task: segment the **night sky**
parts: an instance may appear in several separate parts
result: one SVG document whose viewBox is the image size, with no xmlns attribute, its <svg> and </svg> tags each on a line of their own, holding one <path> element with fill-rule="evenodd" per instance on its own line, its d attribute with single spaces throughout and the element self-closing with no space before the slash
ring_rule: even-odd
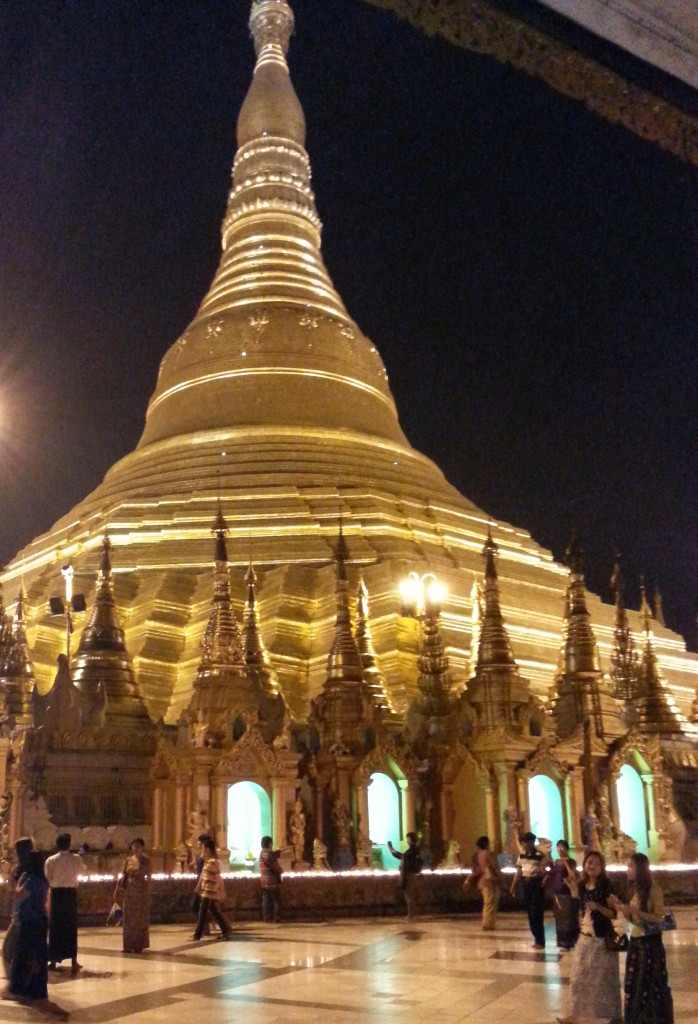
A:
<svg viewBox="0 0 698 1024">
<path fill-rule="evenodd" d="M 383 355 L 404 429 L 414 446 L 434 459 L 458 488 L 488 513 L 527 529 L 560 558 L 574 522 L 586 547 L 589 586 L 607 598 L 613 551 L 623 552 L 629 603 L 638 606 L 637 574 L 660 584 L 668 623 L 695 642 L 698 553 L 696 544 L 698 320 L 696 170 L 512 69 L 427 36 L 359 0 L 293 0 L 298 30 L 290 51 L 291 74 L 305 111 L 326 265 L 350 312 Z M 254 67 L 245 0 L 109 0 L 4 0 L 0 14 L 0 558 L 6 561 L 95 487 L 108 468 L 137 444 L 160 359 L 189 322 L 213 276 L 235 145 L 234 124 Z"/>
</svg>

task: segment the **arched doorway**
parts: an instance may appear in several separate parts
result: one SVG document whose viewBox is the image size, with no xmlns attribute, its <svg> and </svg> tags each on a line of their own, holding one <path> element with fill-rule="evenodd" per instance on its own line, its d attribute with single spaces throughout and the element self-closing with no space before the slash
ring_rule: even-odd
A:
<svg viewBox="0 0 698 1024">
<path fill-rule="evenodd" d="M 228 826 L 227 841 L 230 851 L 230 862 L 233 869 L 253 868 L 259 855 L 263 835 L 271 834 L 271 803 L 268 795 L 262 787 L 250 780 L 233 784 L 228 791 Z"/>
<path fill-rule="evenodd" d="M 370 776 L 371 780 L 368 789 L 369 835 L 372 843 L 381 847 L 381 866 L 386 867 L 397 866 L 397 862 L 387 850 L 388 839 L 399 849 L 400 835 L 399 793 L 395 783 L 387 774 L 375 772 Z"/>
<path fill-rule="evenodd" d="M 630 765 L 624 764 L 620 770 L 620 775 L 616 783 L 619 817 L 621 830 L 637 842 L 637 852 L 649 853 L 643 782 L 637 770 Z"/>
<path fill-rule="evenodd" d="M 550 839 L 554 849 L 557 841 L 565 836 L 561 797 L 559 788 L 550 776 L 542 775 L 536 775 L 529 780 L 528 789 L 530 820 L 530 830 L 538 836 Z"/>
</svg>

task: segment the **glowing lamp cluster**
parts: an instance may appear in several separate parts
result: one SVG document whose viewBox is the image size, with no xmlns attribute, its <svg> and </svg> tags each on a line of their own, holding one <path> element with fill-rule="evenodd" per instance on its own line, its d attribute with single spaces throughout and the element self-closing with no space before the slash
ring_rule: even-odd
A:
<svg viewBox="0 0 698 1024">
<path fill-rule="evenodd" d="M 400 592 L 402 603 L 402 615 L 420 619 L 425 615 L 439 615 L 447 592 L 446 587 L 430 572 L 420 575 L 413 570 L 400 585 Z"/>
</svg>

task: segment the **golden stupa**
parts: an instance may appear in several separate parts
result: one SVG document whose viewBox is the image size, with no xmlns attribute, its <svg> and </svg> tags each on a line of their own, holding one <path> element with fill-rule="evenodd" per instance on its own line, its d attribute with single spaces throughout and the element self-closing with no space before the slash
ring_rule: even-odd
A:
<svg viewBox="0 0 698 1024">
<path fill-rule="evenodd" d="M 341 521 L 354 577 L 360 572 L 369 596 L 373 640 L 389 701 L 401 713 L 416 690 L 418 630 L 401 616 L 397 585 L 408 571 L 433 572 L 447 588 L 441 622 L 456 687 L 461 686 L 475 667 L 483 545 L 489 528 L 498 547 L 501 608 L 518 666 L 536 694 L 547 699 L 558 662 L 567 571 L 525 531 L 491 519 L 452 487 L 434 463 L 412 448 L 402 432 L 380 353 L 349 315 L 323 263 L 302 108 L 290 79 L 286 58 L 294 17 L 285 0 L 254 0 L 250 20 L 257 58 L 251 85 L 239 115 L 232 187 L 222 230 L 222 259 L 193 322 L 164 355 L 139 446 L 110 469 L 101 485 L 14 558 L 2 577 L 9 604 L 23 583 L 28 642 L 39 690 L 49 689 L 65 639 L 65 620 L 50 615 L 48 598 L 63 591 L 62 565 L 73 564 L 76 589 L 92 605 L 103 538 L 110 537 L 114 596 L 141 695 L 152 718 L 175 722 L 191 696 L 211 598 L 212 528 L 220 506 L 228 527 L 227 546 L 235 599 L 242 608 L 248 564 L 257 570 L 260 629 L 293 718 L 303 719 L 322 682 L 333 633 L 335 576 L 333 550 Z M 698 679 L 698 657 L 686 653 L 682 638 L 654 622 L 657 660 L 679 706 L 689 714 Z M 588 596 L 602 663 L 607 666 L 613 640 L 614 608 Z M 76 643 L 86 622 L 76 615 Z M 640 617 L 631 615 L 631 627 L 640 632 Z"/>
</svg>

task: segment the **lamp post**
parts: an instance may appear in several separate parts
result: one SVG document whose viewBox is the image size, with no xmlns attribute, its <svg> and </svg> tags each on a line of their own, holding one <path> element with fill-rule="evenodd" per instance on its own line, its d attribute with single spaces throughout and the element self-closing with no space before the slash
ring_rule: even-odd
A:
<svg viewBox="0 0 698 1024">
<path fill-rule="evenodd" d="M 412 570 L 400 586 L 403 615 L 421 621 L 428 618 L 436 620 L 440 615 L 442 603 L 446 595 L 446 588 L 431 571 L 421 575 Z"/>
<path fill-rule="evenodd" d="M 65 600 L 60 597 L 52 597 L 49 602 L 50 610 L 53 615 L 64 615 L 66 622 L 66 655 L 69 666 L 70 660 L 71 636 L 73 632 L 73 613 L 84 612 L 86 608 L 86 602 L 83 594 L 73 594 L 74 567 L 69 563 L 61 568 L 61 574 L 64 578 Z"/>
</svg>

